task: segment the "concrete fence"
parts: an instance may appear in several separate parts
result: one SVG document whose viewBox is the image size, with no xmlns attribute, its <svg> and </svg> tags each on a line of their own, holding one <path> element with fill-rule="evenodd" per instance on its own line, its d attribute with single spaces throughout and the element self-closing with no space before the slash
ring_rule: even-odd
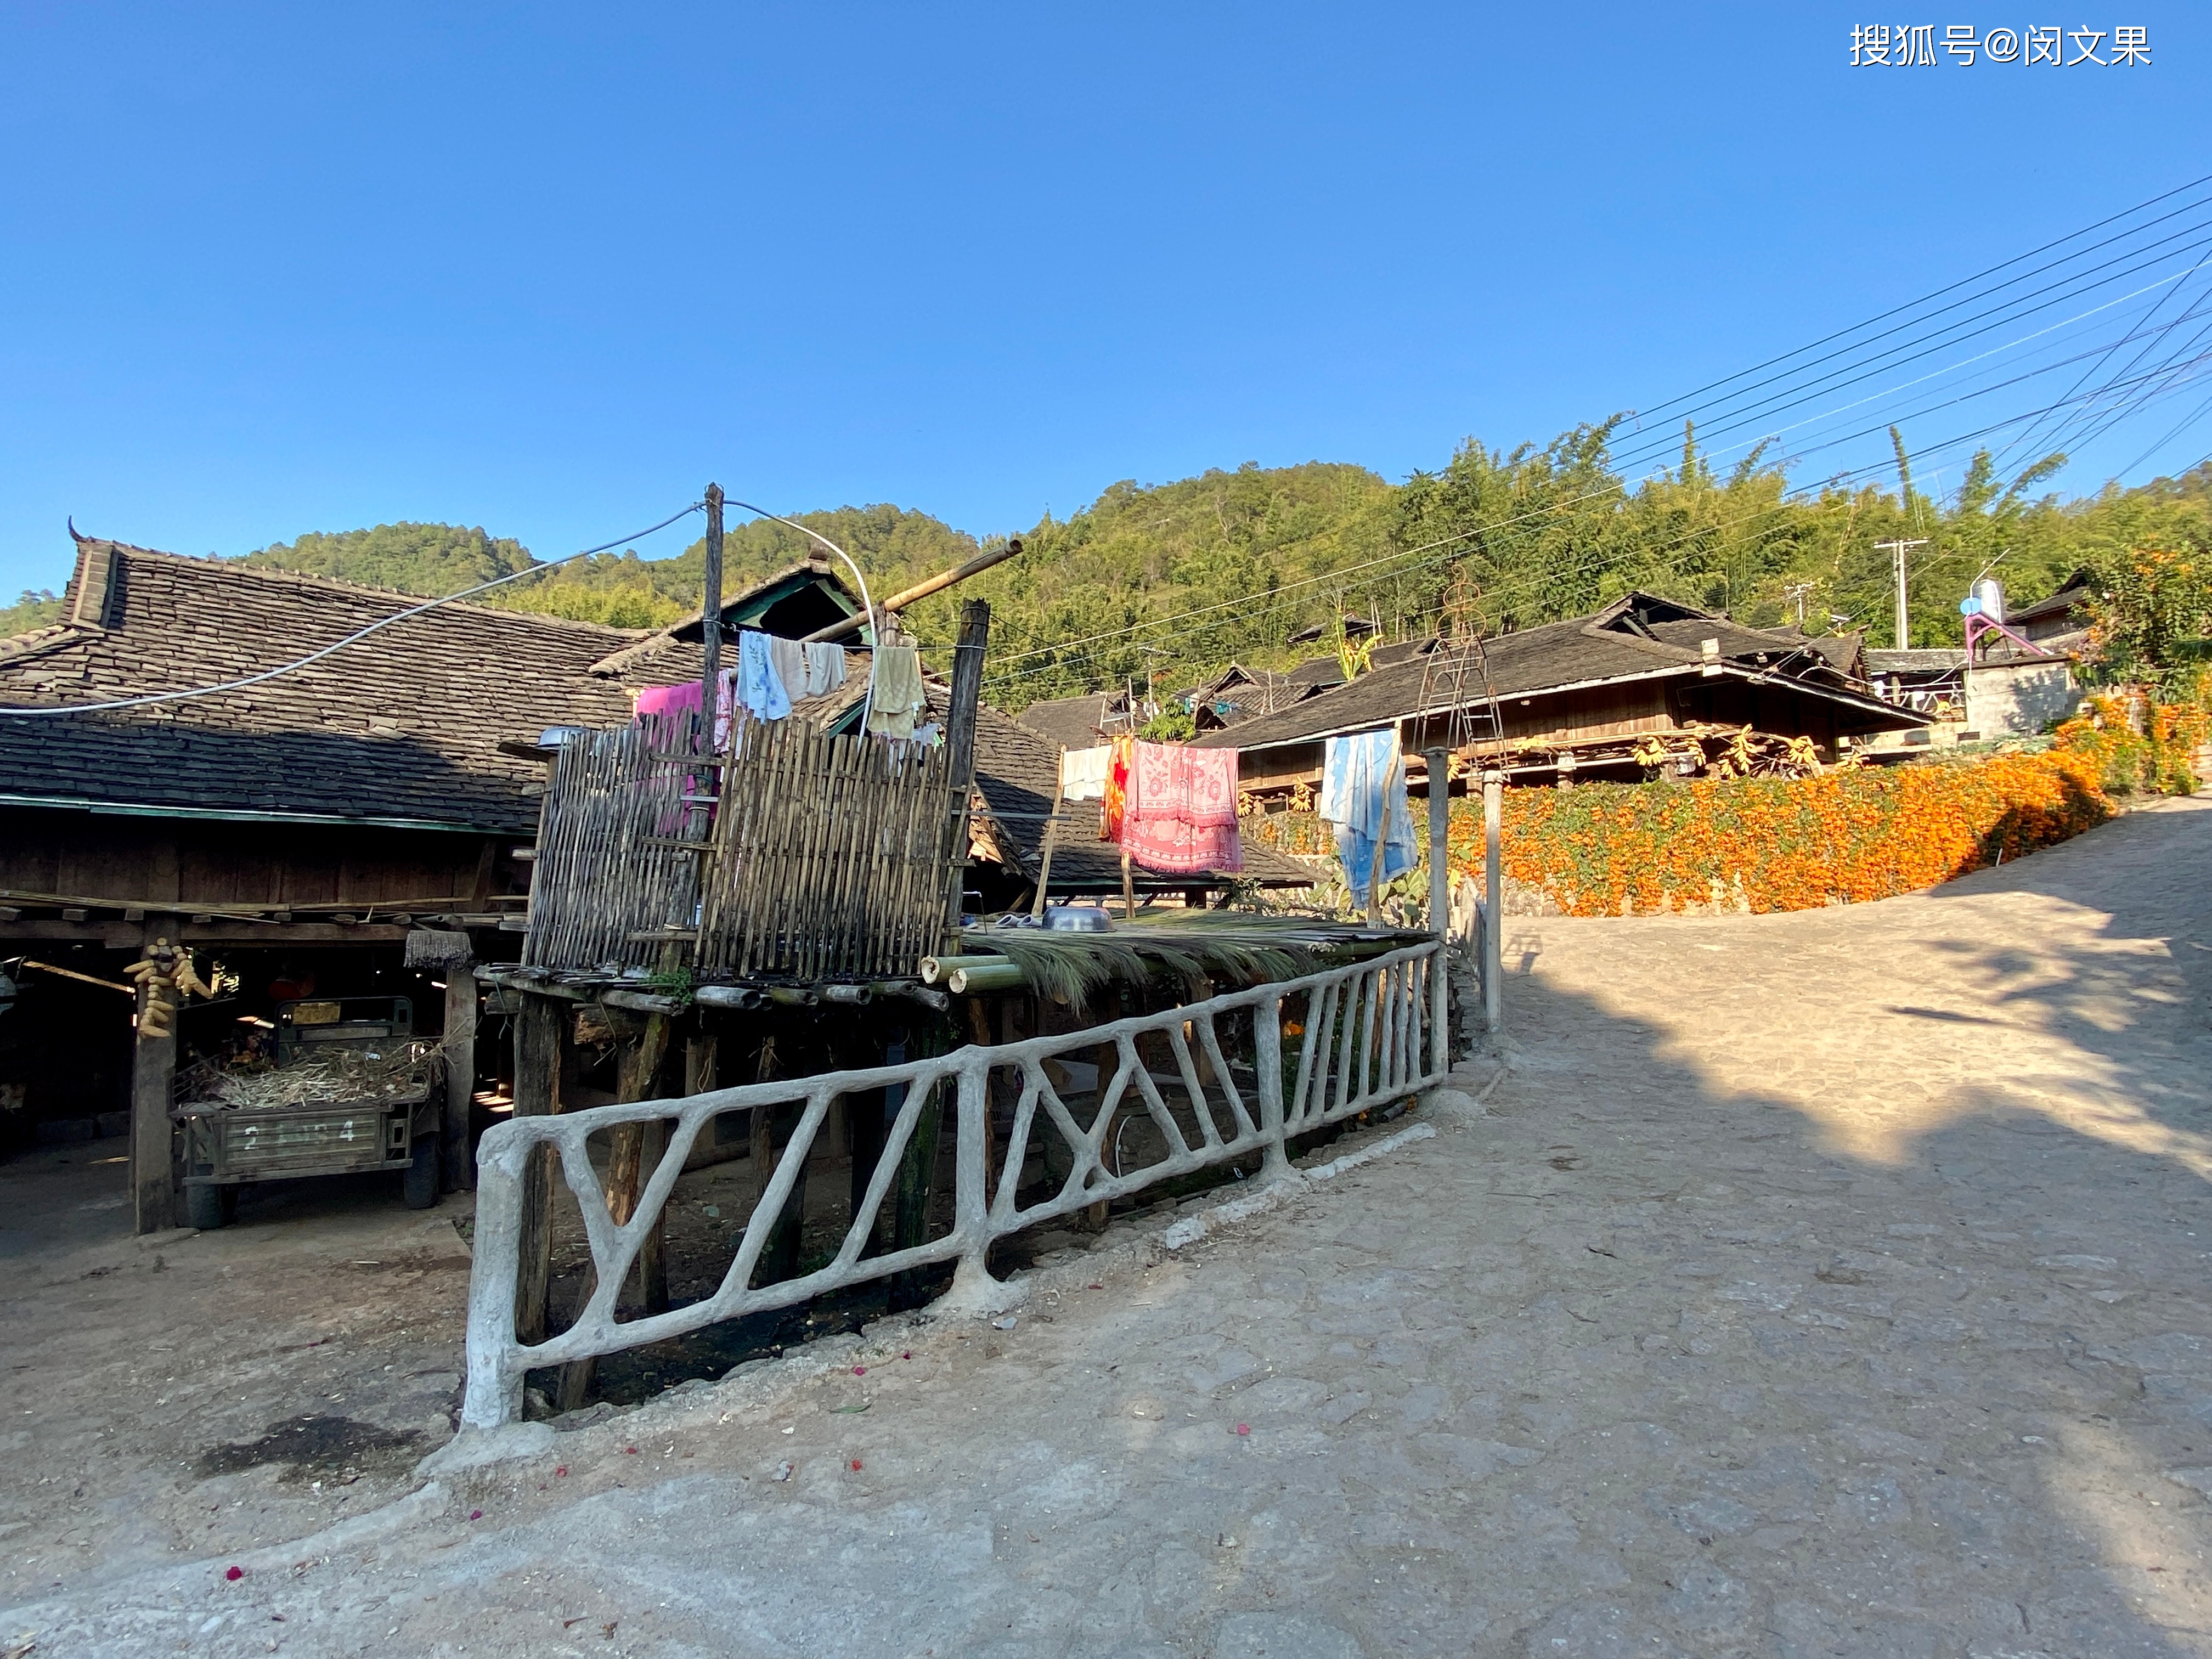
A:
<svg viewBox="0 0 2212 1659">
<path fill-rule="evenodd" d="M 939 1307 L 985 1312 L 1012 1305 L 1017 1294 L 989 1276 L 986 1258 L 993 1242 L 1042 1222 L 1258 1152 L 1262 1181 L 1287 1175 L 1290 1139 L 1437 1085 L 1449 1070 L 1442 944 L 1433 940 L 1362 963 L 1073 1032 L 890 1066 L 735 1087 L 685 1097 L 514 1119 L 490 1129 L 481 1142 L 463 1419 L 469 1427 L 496 1428 L 520 1415 L 526 1371 L 638 1346 L 920 1267 L 953 1261 L 954 1282 Z M 799 1115 L 717 1290 L 702 1300 L 653 1316 L 617 1318 L 618 1297 L 701 1133 L 720 1113 L 798 1105 Z M 813 1271 L 757 1286 L 750 1282 L 833 1105 L 841 1097 L 903 1091 L 879 1162 L 834 1259 Z M 593 1269 L 592 1291 L 570 1328 L 532 1346 L 517 1340 L 516 1310 L 526 1179 L 544 1147 L 580 1206 Z M 925 1115 L 950 1104 L 954 1113 L 956 1187 L 950 1232 L 920 1243 L 872 1255 L 906 1150 Z M 615 1222 L 586 1143 L 595 1133 L 647 1120 L 669 1123 L 667 1146 L 628 1220 Z M 994 1146 L 993 1101 L 1012 1110 L 1003 1144 Z M 1130 1130 L 1139 1130 L 1139 1168 L 1124 1164 Z M 1044 1179 L 1024 1183 L 1034 1149 Z M 1072 1086 L 1095 1066 L 1091 1088 Z"/>
</svg>

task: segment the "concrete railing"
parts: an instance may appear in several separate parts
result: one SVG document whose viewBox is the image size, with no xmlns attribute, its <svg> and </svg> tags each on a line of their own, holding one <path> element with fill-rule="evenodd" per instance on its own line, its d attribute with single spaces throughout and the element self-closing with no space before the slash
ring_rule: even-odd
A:
<svg viewBox="0 0 2212 1659">
<path fill-rule="evenodd" d="M 468 1328 L 465 1425 L 495 1428 L 520 1415 L 525 1372 L 648 1344 L 919 1267 L 954 1261 L 954 1283 L 939 1306 L 990 1312 L 1018 1299 L 985 1265 L 992 1243 L 1025 1228 L 1257 1152 L 1263 1181 L 1286 1176 L 1289 1139 L 1437 1085 L 1449 1069 L 1439 942 L 1428 942 L 1362 963 L 1073 1032 L 896 1065 L 742 1086 L 684 1097 L 511 1120 L 488 1131 L 481 1145 Z M 721 1113 L 798 1105 L 798 1120 L 717 1289 L 701 1300 L 657 1315 L 618 1320 L 617 1297 L 702 1130 Z M 833 1260 L 812 1271 L 760 1285 L 751 1282 L 812 1146 L 839 1097 L 903 1088 L 881 1158 Z M 569 1328 L 533 1346 L 518 1340 L 516 1317 L 526 1179 L 539 1148 L 549 1148 L 580 1211 L 593 1272 L 591 1292 Z M 956 1114 L 955 1199 L 950 1232 L 909 1247 L 868 1255 L 907 1149 L 926 1111 L 949 1099 Z M 586 1144 L 592 1133 L 647 1120 L 669 1123 L 667 1146 L 628 1220 L 616 1223 Z M 994 1147 L 993 1100 L 1012 1114 L 1004 1145 Z M 1126 1165 L 1131 1131 L 1139 1131 L 1140 1168 Z M 1096 1066 L 1092 1088 L 1073 1089 L 1072 1079 Z M 1024 1183 L 1034 1149 L 1042 1178 Z"/>
</svg>

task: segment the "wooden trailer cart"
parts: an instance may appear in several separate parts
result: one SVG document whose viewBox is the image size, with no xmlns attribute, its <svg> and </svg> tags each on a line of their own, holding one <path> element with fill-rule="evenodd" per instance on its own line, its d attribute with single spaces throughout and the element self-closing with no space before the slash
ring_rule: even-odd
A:
<svg viewBox="0 0 2212 1659">
<path fill-rule="evenodd" d="M 408 1207 L 429 1208 L 438 1196 L 441 1097 L 438 1044 L 413 1036 L 411 1001 L 402 996 L 293 1000 L 279 1004 L 276 1012 L 274 1069 L 259 1075 L 264 1091 L 286 1103 L 256 1105 L 245 1085 L 234 1089 L 234 1100 L 200 1100 L 178 1105 L 172 1113 L 181 1133 L 187 1225 L 208 1231 L 233 1220 L 240 1189 L 246 1184 L 374 1170 L 398 1172 Z"/>
</svg>

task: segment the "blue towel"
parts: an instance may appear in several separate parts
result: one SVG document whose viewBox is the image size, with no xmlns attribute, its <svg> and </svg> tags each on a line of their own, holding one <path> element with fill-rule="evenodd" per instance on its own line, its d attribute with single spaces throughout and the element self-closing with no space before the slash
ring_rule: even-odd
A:
<svg viewBox="0 0 2212 1659">
<path fill-rule="evenodd" d="M 787 717 L 792 712 L 792 700 L 773 662 L 770 637 L 759 631 L 748 629 L 740 631 L 737 690 L 738 699 L 755 717 L 773 721 Z"/>
<path fill-rule="evenodd" d="M 1380 853 L 1380 881 L 1383 884 L 1419 866 L 1419 846 L 1407 799 L 1406 773 L 1395 731 L 1384 729 L 1327 739 L 1319 813 L 1334 826 L 1336 845 L 1354 902 L 1364 904 Z"/>
</svg>

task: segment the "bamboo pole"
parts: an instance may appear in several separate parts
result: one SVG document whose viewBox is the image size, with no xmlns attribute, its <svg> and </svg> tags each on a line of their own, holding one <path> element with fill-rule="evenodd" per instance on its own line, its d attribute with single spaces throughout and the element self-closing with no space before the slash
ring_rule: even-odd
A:
<svg viewBox="0 0 2212 1659">
<path fill-rule="evenodd" d="M 1046 907 L 1049 877 L 1055 848 L 1066 787 L 1066 751 L 1064 748 L 1060 750 L 1055 764 L 1055 787 L 1043 837 L 1036 890 L 1031 908 L 1032 919 L 1042 920 Z"/>
<path fill-rule="evenodd" d="M 952 568 L 927 579 L 878 603 L 878 610 L 891 614 L 1020 554 L 1024 550 L 1019 538 L 1012 538 L 1002 548 L 988 550 Z M 866 614 L 857 613 L 820 629 L 804 637 L 806 643 L 824 642 L 855 633 L 870 624 Z"/>
</svg>

